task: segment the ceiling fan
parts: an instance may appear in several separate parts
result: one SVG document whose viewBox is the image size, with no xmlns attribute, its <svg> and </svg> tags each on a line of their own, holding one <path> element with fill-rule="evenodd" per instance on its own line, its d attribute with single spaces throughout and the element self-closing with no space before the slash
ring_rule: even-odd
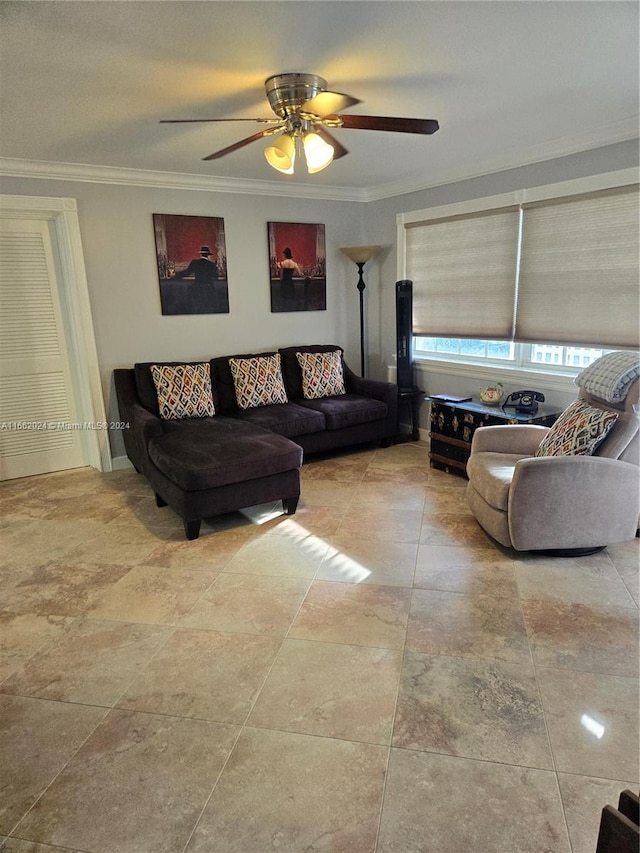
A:
<svg viewBox="0 0 640 853">
<path fill-rule="evenodd" d="M 271 76 L 264 82 L 268 101 L 277 118 L 230 118 L 162 120 L 161 123 L 181 123 L 239 121 L 250 121 L 271 125 L 266 128 L 227 147 L 208 155 L 204 160 L 219 159 L 265 137 L 280 134 L 264 152 L 267 160 L 272 167 L 286 174 L 293 174 L 297 150 L 303 148 L 308 172 L 313 174 L 325 168 L 335 159 L 345 156 L 349 152 L 326 128 L 360 129 L 423 134 L 434 134 L 440 126 L 436 120 L 411 118 L 353 115 L 344 115 L 340 112 L 361 102 L 356 98 L 328 90 L 326 81 L 318 75 L 307 73 L 286 73 Z"/>
</svg>

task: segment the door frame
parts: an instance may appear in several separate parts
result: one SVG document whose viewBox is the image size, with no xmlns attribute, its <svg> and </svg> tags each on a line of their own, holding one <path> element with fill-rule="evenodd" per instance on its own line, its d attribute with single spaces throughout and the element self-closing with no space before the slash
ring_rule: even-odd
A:
<svg viewBox="0 0 640 853">
<path fill-rule="evenodd" d="M 70 361 L 71 379 L 79 422 L 97 427 L 80 430 L 81 442 L 84 464 L 103 472 L 112 471 L 112 465 L 106 416 L 82 244 L 76 199 L 71 198 L 7 195 L 1 194 L 0 199 L 0 219 L 46 220 L 49 224 L 66 341 Z"/>
</svg>

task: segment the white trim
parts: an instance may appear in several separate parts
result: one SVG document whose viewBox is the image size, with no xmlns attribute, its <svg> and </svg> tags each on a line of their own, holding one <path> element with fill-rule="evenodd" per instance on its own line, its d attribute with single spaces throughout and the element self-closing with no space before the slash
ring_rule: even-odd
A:
<svg viewBox="0 0 640 853">
<path fill-rule="evenodd" d="M 130 470 L 135 470 L 133 465 L 130 461 L 127 456 L 116 456 L 111 459 L 111 466 L 113 471 Z"/>
<path fill-rule="evenodd" d="M 297 183 L 238 179 L 194 174 L 164 172 L 138 169 L 42 161 L 23 160 L 12 158 L 0 158 L 0 176 L 24 177 L 57 180 L 67 180 L 92 183 L 230 193 L 275 196 L 291 198 L 305 198 L 363 202 L 368 200 L 366 190 L 333 186 L 305 185 Z"/>
<path fill-rule="evenodd" d="M 523 200 L 523 190 L 493 196 L 448 204 L 415 211 L 397 214 L 397 218 L 406 226 L 437 219 L 491 210 L 518 206 Z"/>
<path fill-rule="evenodd" d="M 71 198 L 0 195 L 0 218 L 13 219 L 38 219 L 50 222 L 55 239 L 57 259 L 60 265 L 60 292 L 68 346 L 71 357 L 74 389 L 80 422 L 103 423 L 107 421 L 102 391 L 80 232 L 76 200 Z M 85 463 L 101 471 L 111 471 L 111 459 L 107 429 L 80 430 Z"/>
<path fill-rule="evenodd" d="M 406 280 L 406 232 L 404 214 L 396 214 L 396 281 L 402 280 Z"/>
<path fill-rule="evenodd" d="M 523 205 L 553 198 L 559 198 L 582 194 L 620 187 L 638 184 L 640 180 L 640 170 L 636 167 L 610 172 L 524 190 Z"/>
<path fill-rule="evenodd" d="M 574 381 L 574 374 L 569 374 L 542 370 L 509 364 L 501 365 L 493 362 L 487 365 L 476 363 L 444 361 L 434 359 L 414 360 L 414 367 L 417 372 L 427 375 L 433 373 L 456 376 L 476 381 L 496 381 L 497 376 L 502 379 L 503 384 L 526 387 L 538 387 L 543 386 L 546 390 L 578 394 Z"/>
<path fill-rule="evenodd" d="M 528 156 L 485 163 L 474 172 L 452 170 L 447 173 L 440 172 L 438 180 L 419 181 L 414 178 L 362 189 L 334 186 L 307 185 L 286 181 L 282 182 L 254 180 L 96 165 L 20 159 L 0 156 L 0 176 L 26 177 L 57 180 L 202 191 L 363 202 L 377 201 L 471 180 L 603 147 L 637 139 L 638 129 L 637 116 L 607 127 L 607 133 L 589 143 L 555 145 L 543 155 L 538 151 L 531 151 Z"/>
<path fill-rule="evenodd" d="M 516 206 L 543 200 L 591 192 L 606 189 L 636 184 L 640 181 L 640 171 L 636 167 L 584 177 L 563 182 L 486 197 L 397 214 L 397 222 L 399 227 L 446 217 L 470 214 L 503 207 Z"/>
<path fill-rule="evenodd" d="M 510 159 L 503 156 L 498 160 L 491 161 L 487 160 L 478 166 L 478 170 L 471 172 L 452 169 L 448 172 L 440 172 L 437 181 L 426 179 L 420 183 L 414 178 L 368 188 L 366 201 L 376 201 L 484 177 L 490 175 L 556 159 L 607 146 L 638 139 L 638 116 L 632 116 L 626 119 L 600 127 L 598 135 L 590 140 L 569 140 L 565 138 L 547 143 L 517 154 Z"/>
</svg>

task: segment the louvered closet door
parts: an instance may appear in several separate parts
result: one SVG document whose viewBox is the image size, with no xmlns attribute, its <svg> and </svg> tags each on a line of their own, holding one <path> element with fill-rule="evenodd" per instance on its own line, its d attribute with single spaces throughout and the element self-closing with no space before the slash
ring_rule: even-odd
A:
<svg viewBox="0 0 640 853">
<path fill-rule="evenodd" d="M 72 386 L 50 235 L 46 220 L 0 220 L 0 479 L 8 479 L 83 466 L 84 458 L 80 431 L 71 426 L 76 421 Z"/>
</svg>

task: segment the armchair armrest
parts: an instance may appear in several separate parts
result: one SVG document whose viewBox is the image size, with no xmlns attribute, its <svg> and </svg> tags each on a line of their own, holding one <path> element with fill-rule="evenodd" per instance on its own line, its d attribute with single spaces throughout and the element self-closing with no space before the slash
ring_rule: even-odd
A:
<svg viewBox="0 0 640 853">
<path fill-rule="evenodd" d="M 630 463 L 604 457 L 559 456 L 522 459 L 516 463 L 509 494 L 508 514 L 510 534 L 514 547 L 519 550 L 554 548 L 597 547 L 633 539 L 638 526 L 640 511 L 640 468 Z"/>
<path fill-rule="evenodd" d="M 475 431 L 472 438 L 471 453 L 480 452 L 502 452 L 512 454 L 533 455 L 539 444 L 550 429 L 544 426 L 524 424 L 485 425 Z"/>
</svg>

